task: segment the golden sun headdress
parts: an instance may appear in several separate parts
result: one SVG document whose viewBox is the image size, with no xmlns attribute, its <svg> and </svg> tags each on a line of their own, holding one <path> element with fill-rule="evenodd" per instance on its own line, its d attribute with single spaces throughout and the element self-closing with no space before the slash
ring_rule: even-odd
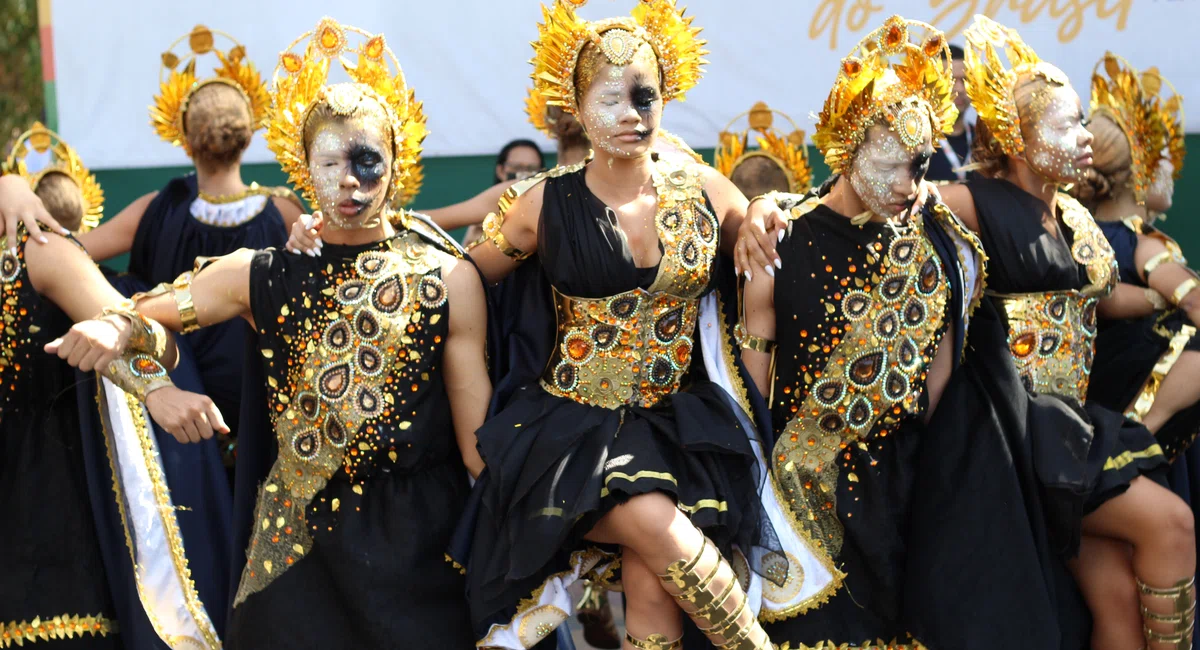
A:
<svg viewBox="0 0 1200 650">
<path fill-rule="evenodd" d="M 162 139 L 173 145 L 180 146 L 190 154 L 186 138 L 186 113 L 190 99 L 200 88 L 213 83 L 225 84 L 239 91 L 246 100 L 250 108 L 254 130 L 264 126 L 270 106 L 270 97 L 258 71 L 246 58 L 245 48 L 228 34 L 197 24 L 191 32 L 174 41 L 161 56 L 160 89 L 150 109 L 151 124 Z M 198 57 L 210 53 L 215 54 L 221 65 L 215 69 L 213 76 L 201 78 L 196 74 L 196 61 Z M 216 35 L 228 40 L 232 45 L 226 52 L 215 47 Z M 181 57 L 173 51 L 186 39 L 190 51 Z"/>
<path fill-rule="evenodd" d="M 675 0 L 641 0 L 629 17 L 611 18 L 599 21 L 588 21 L 576 16 L 575 8 L 585 4 L 587 0 L 556 0 L 551 8 L 542 5 L 543 23 L 539 24 L 539 39 L 533 43 L 534 52 L 532 77 L 535 89 L 549 105 L 562 107 L 567 113 L 578 114 L 575 81 L 579 55 L 587 43 L 594 43 L 613 65 L 624 65 L 630 62 L 644 42 L 651 45 L 663 74 L 663 100 L 683 99 L 687 91 L 694 87 L 703 73 L 705 40 L 699 38 L 700 29 L 691 25 L 693 17 L 684 17 L 684 10 L 676 6 Z"/>
<path fill-rule="evenodd" d="M 812 175 L 808 160 L 804 133 L 787 114 L 769 107 L 764 102 L 757 102 L 751 109 L 733 118 L 720 133 L 718 146 L 715 153 L 714 168 L 727 177 L 731 177 L 739 165 L 753 157 L 765 157 L 775 163 L 787 174 L 791 193 L 803 193 L 809 189 Z M 786 135 L 773 127 L 774 114 L 780 115 L 790 123 L 793 130 Z M 739 132 L 731 131 L 732 126 L 743 117 L 747 117 L 748 128 Z M 747 150 L 749 133 L 755 131 L 759 148 Z"/>
<path fill-rule="evenodd" d="M 307 159 L 307 144 L 304 140 L 305 122 L 314 108 L 326 102 L 336 115 L 352 115 L 362 101 L 375 101 L 385 111 L 391 132 L 393 148 L 392 174 L 387 200 L 390 205 L 408 205 L 419 191 L 423 176 L 420 158 L 422 143 L 428 132 L 422 106 L 406 83 L 398 61 L 381 34 L 371 34 L 359 28 L 341 24 L 330 18 L 323 18 L 315 29 L 300 36 L 281 55 L 274 74 L 273 107 L 266 136 L 267 142 L 294 186 L 301 191 L 310 205 L 317 202 Z M 327 85 L 330 62 L 335 57 L 353 82 Z M 357 62 L 350 62 L 342 55 L 350 50 L 357 54 Z M 354 36 L 361 37 L 362 43 L 352 49 L 348 40 Z M 307 39 L 307 44 L 301 54 L 291 51 Z"/>
<path fill-rule="evenodd" d="M 1025 44 L 1017 32 L 982 15 L 976 15 L 973 23 L 964 33 L 966 43 L 964 63 L 966 91 L 979 116 L 1007 155 L 1021 158 L 1025 151 L 1025 143 L 1021 131 L 1014 91 L 1017 82 L 1022 75 L 1031 74 L 1063 87 L 1069 84 L 1068 78 L 1060 69 L 1040 59 L 1034 50 Z M 999 48 L 1005 52 L 1008 66 L 1000 59 Z"/>
<path fill-rule="evenodd" d="M 103 214 L 104 194 L 95 177 L 83 163 L 75 150 L 71 147 L 56 133 L 47 128 L 39 122 L 35 122 L 32 127 L 17 139 L 3 166 L 3 173 L 18 175 L 26 179 L 35 192 L 42 179 L 51 173 L 62 173 L 77 184 L 82 194 L 84 212 L 78 231 L 81 235 L 100 224 Z M 26 159 L 32 150 L 40 154 L 49 152 L 52 158 L 46 166 L 34 173 L 28 171 Z"/>
<path fill-rule="evenodd" d="M 870 127 L 882 120 L 897 133 L 906 146 L 916 147 L 931 133 L 947 133 L 952 127 L 958 113 L 953 101 L 953 78 L 949 48 L 943 33 L 929 24 L 902 18 L 898 15 L 888 18 L 884 25 L 867 35 L 841 62 L 837 78 L 820 114 L 813 139 L 833 173 L 845 173 Z"/>
<path fill-rule="evenodd" d="M 553 139 L 557 136 L 550 127 L 550 123 L 547 115 L 547 106 L 545 97 L 538 92 L 534 88 L 530 88 L 525 99 L 525 111 L 531 124 L 537 129 L 549 138 Z"/>
<path fill-rule="evenodd" d="M 1182 98 L 1171 83 L 1161 75 L 1156 67 L 1151 67 L 1142 72 L 1141 79 L 1143 88 L 1147 96 L 1151 98 L 1163 126 L 1164 142 L 1152 144 L 1159 146 L 1156 152 L 1165 146 L 1174 169 L 1174 176 L 1177 181 L 1181 176 L 1186 152 L 1185 141 L 1185 117 Z"/>
<path fill-rule="evenodd" d="M 1156 71 L 1147 71 L 1146 82 L 1155 79 L 1160 83 L 1149 82 L 1156 92 L 1152 96 L 1143 84 L 1143 76 L 1126 60 L 1111 52 L 1107 52 L 1093 70 L 1090 111 L 1093 116 L 1105 116 L 1114 122 L 1124 134 L 1130 146 L 1131 158 L 1131 182 L 1135 200 L 1140 204 L 1144 204 L 1155 169 L 1168 146 L 1169 132 L 1160 110 L 1161 101 L 1157 93 L 1162 85 Z"/>
</svg>

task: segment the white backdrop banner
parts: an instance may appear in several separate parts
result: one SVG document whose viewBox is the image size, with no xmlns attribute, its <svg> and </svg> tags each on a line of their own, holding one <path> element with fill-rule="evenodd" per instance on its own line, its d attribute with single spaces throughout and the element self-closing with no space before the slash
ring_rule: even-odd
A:
<svg viewBox="0 0 1200 650">
<path fill-rule="evenodd" d="M 540 138 L 526 120 L 522 106 L 529 80 L 531 47 L 540 13 L 538 0 L 410 0 L 339 2 L 324 0 L 211 0 L 187 3 L 169 0 L 53 0 L 52 15 L 59 130 L 93 168 L 122 168 L 188 164 L 183 152 L 159 140 L 149 125 L 147 108 L 157 90 L 161 52 L 198 23 L 229 33 L 246 45 L 248 56 L 269 79 L 280 51 L 325 15 L 386 36 L 430 117 L 426 156 L 491 154 L 516 137 Z M 663 124 L 695 147 L 711 147 L 727 121 L 760 100 L 787 112 L 808 132 L 836 74 L 838 62 L 860 38 L 894 13 L 936 24 L 957 44 L 973 13 L 983 13 L 1017 29 L 1043 58 L 1063 68 L 1086 95 L 1091 69 L 1107 49 L 1115 51 L 1140 67 L 1156 65 L 1189 101 L 1200 99 L 1200 0 L 680 0 L 704 30 L 710 52 L 706 76 L 684 101 L 667 106 Z M 627 13 L 635 0 L 592 0 L 581 12 L 590 19 Z M 247 156 L 250 163 L 274 160 L 259 136 Z M 1200 128 L 1194 119 L 1188 130 Z"/>
</svg>

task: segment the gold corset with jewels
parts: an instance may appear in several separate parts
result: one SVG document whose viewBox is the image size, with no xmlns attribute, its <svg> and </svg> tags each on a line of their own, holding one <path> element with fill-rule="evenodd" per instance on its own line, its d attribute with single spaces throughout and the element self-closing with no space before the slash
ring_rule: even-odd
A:
<svg viewBox="0 0 1200 650">
<path fill-rule="evenodd" d="M 1059 394 L 1083 401 L 1087 391 L 1096 334 L 1096 311 L 1098 298 L 1073 291 L 1035 294 L 1010 294 L 997 296 L 1007 315 L 1009 348 L 1019 373 L 1029 389 L 1039 393 Z"/>
<path fill-rule="evenodd" d="M 557 344 L 541 382 L 546 392 L 585 404 L 613 409 L 625 406 L 650 407 L 678 389 L 682 377 L 690 365 L 699 299 L 707 287 L 717 246 L 718 221 L 705 204 L 700 166 L 689 164 L 683 166 L 659 160 L 653 177 L 658 194 L 658 208 L 655 222 L 663 252 L 656 278 L 648 289 L 639 288 L 608 297 L 594 298 L 573 297 L 554 291 L 558 331 Z"/>
<path fill-rule="evenodd" d="M 1009 348 L 1022 380 L 1035 392 L 1062 395 L 1083 401 L 1086 395 L 1093 358 L 1097 323 L 1096 312 L 1099 300 L 1111 292 L 1118 279 L 1117 263 L 1110 244 L 1085 207 L 1070 197 L 1059 193 L 1057 201 L 1064 224 L 1073 232 L 1071 255 L 1075 262 L 1086 269 L 1089 283 L 1081 290 L 1064 290 L 1040 293 L 992 294 L 1007 314 Z"/>
</svg>

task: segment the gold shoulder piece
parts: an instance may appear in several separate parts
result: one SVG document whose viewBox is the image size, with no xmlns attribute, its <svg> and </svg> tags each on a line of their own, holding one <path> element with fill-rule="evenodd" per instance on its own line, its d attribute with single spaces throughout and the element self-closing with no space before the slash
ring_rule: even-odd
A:
<svg viewBox="0 0 1200 650">
<path fill-rule="evenodd" d="M 1074 240 L 1071 247 L 1072 255 L 1076 262 L 1086 267 L 1089 280 L 1089 285 L 1083 289 L 1083 294 L 1107 296 L 1115 286 L 1118 280 L 1118 270 L 1115 255 L 1108 241 L 1088 210 L 1075 199 L 1060 191 L 1057 195 L 1057 204 L 1062 214 L 1063 222 L 1074 232 Z"/>
<path fill-rule="evenodd" d="M 813 210 L 820 204 L 820 198 L 814 195 L 807 198 L 791 206 L 785 210 L 785 216 L 789 222 L 797 220 Z"/>
<path fill-rule="evenodd" d="M 526 260 L 531 254 L 512 246 L 501 231 L 505 217 L 520 197 L 531 189 L 549 178 L 558 177 L 581 170 L 591 159 L 590 155 L 586 160 L 574 165 L 555 168 L 516 182 L 507 189 L 499 199 L 496 211 L 488 215 L 482 224 L 485 239 L 492 241 L 504 255 L 518 261 Z"/>
</svg>

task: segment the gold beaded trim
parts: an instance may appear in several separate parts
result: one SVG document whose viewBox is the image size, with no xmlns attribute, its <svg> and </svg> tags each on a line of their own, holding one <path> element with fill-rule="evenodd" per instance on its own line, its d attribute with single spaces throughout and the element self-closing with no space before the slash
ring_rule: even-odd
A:
<svg viewBox="0 0 1200 650">
<path fill-rule="evenodd" d="M 0 623 L 0 647 L 9 648 L 15 646 L 22 646 L 27 642 L 31 643 L 72 638 L 86 634 L 105 636 L 117 633 L 118 629 L 117 622 L 98 615 L 76 615 L 62 614 L 51 618 L 43 619 L 36 617 L 31 621 L 27 621 Z"/>
</svg>

